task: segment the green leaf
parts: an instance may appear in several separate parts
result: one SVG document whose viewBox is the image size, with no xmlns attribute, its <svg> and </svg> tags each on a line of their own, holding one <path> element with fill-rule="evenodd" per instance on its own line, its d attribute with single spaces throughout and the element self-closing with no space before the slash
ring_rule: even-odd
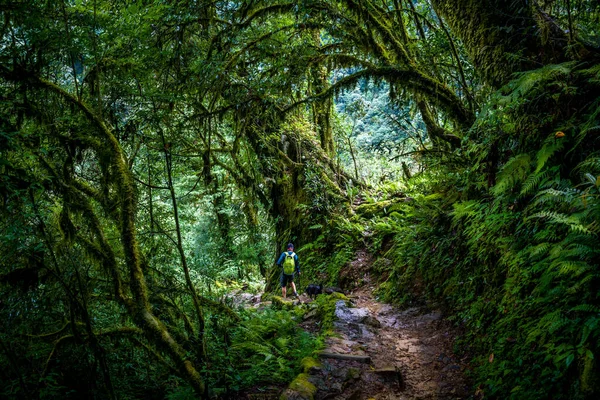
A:
<svg viewBox="0 0 600 400">
<path fill-rule="evenodd" d="M 569 367 L 573 361 L 575 357 L 576 356 L 572 353 L 568 355 L 565 360 L 566 366 Z"/>
</svg>

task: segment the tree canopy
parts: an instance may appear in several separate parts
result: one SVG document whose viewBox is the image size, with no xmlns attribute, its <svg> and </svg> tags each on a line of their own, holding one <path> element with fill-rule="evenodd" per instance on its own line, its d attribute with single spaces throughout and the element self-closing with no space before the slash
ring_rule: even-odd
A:
<svg viewBox="0 0 600 400">
<path fill-rule="evenodd" d="M 238 364 L 264 353 L 255 348 L 278 332 L 302 343 L 292 357 L 309 352 L 314 340 L 293 330 L 294 321 L 283 314 L 258 317 L 235 311 L 222 297 L 237 281 L 264 282 L 267 293 L 275 289 L 279 272 L 273 260 L 287 241 L 293 241 L 307 262 L 306 275 L 338 285 L 341 271 L 356 247 L 367 246 L 380 258 L 383 295 L 406 305 L 420 296 L 441 302 L 466 329 L 464 348 L 474 356 L 476 385 L 490 397 L 541 398 L 592 398 L 600 392 L 597 363 L 599 331 L 598 217 L 600 96 L 599 5 L 589 0 L 502 1 L 492 0 L 193 1 L 8 1 L 0 3 L 0 279 L 1 285 L 0 376 L 8 383 L 1 394 L 8 397 L 96 397 L 103 398 L 164 397 L 178 386 L 189 387 L 199 396 L 229 396 L 271 376 L 281 381 L 289 379 L 288 351 L 273 345 L 274 364 L 262 371 Z M 482 362 L 490 353 L 503 356 L 501 362 Z M 413 290 L 421 281 L 428 288 L 422 293 Z M 533 389 L 536 379 L 548 385 Z"/>
</svg>

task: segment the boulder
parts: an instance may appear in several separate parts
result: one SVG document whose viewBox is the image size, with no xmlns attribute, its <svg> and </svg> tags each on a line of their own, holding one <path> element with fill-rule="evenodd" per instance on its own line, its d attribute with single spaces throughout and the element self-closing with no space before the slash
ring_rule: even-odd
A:
<svg viewBox="0 0 600 400">
<path fill-rule="evenodd" d="M 336 302 L 335 315 L 339 320 L 348 323 L 359 323 L 363 321 L 369 314 L 369 310 L 365 308 L 352 308 L 348 307 L 345 301 L 341 300 Z"/>
<path fill-rule="evenodd" d="M 306 357 L 301 361 L 301 365 L 303 369 L 303 373 L 312 375 L 321 371 L 322 367 L 321 363 L 319 362 L 315 359 L 311 357 Z"/>
<path fill-rule="evenodd" d="M 289 310 L 293 308 L 293 301 L 287 298 L 283 298 L 279 296 L 272 296 L 271 300 L 272 302 L 272 307 L 276 309 Z"/>
<path fill-rule="evenodd" d="M 375 328 L 380 328 L 381 326 L 381 322 L 377 319 L 374 317 L 370 315 L 367 315 L 361 322 L 367 325 L 371 326 Z"/>
</svg>

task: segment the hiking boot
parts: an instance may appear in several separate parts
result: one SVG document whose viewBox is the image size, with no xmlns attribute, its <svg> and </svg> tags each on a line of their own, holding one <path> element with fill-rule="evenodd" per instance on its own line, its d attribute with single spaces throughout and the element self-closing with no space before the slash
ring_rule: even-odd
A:
<svg viewBox="0 0 600 400">
<path fill-rule="evenodd" d="M 294 292 L 294 296 L 299 299 L 299 296 L 297 292 Z"/>
</svg>

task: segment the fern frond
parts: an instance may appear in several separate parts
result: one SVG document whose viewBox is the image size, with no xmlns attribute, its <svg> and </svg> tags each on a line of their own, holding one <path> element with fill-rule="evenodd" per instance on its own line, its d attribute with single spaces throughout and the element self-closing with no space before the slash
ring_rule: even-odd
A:
<svg viewBox="0 0 600 400">
<path fill-rule="evenodd" d="M 465 201 L 463 202 L 458 202 L 453 204 L 454 209 L 452 213 L 453 218 L 456 220 L 463 218 L 469 218 L 478 214 L 480 210 L 481 203 L 477 201 Z"/>
<path fill-rule="evenodd" d="M 573 201 L 575 197 L 579 192 L 573 189 L 569 190 L 562 190 L 551 188 L 539 192 L 534 201 L 533 204 L 535 206 L 543 205 L 547 203 L 561 203 L 566 205 L 570 205 Z"/>
<path fill-rule="evenodd" d="M 566 318 L 562 317 L 561 318 L 557 320 L 552 322 L 548 327 L 548 332 L 553 333 L 566 326 L 570 324 L 570 320 Z"/>
<path fill-rule="evenodd" d="M 538 218 L 545 219 L 550 223 L 564 225 L 568 226 L 570 230 L 581 233 L 594 234 L 588 228 L 581 223 L 580 219 L 573 215 L 568 215 L 556 212 L 548 211 L 542 211 L 531 216 L 528 219 Z"/>
<path fill-rule="evenodd" d="M 600 116 L 600 107 L 597 106 L 600 104 L 597 99 L 594 106 L 593 104 L 590 109 L 595 109 L 595 111 L 591 113 L 590 117 L 588 119 L 587 123 L 583 124 L 581 131 L 577 136 L 575 145 L 571 151 L 574 151 L 584 140 L 588 135 L 593 134 L 597 134 L 600 130 L 600 126 L 597 125 L 597 122 Z"/>
<path fill-rule="evenodd" d="M 539 188 L 540 184 L 543 180 L 547 179 L 550 173 L 547 171 L 540 173 L 536 170 L 535 172 L 529 175 L 523 184 L 520 194 L 522 196 L 532 194 L 535 190 Z"/>
<path fill-rule="evenodd" d="M 556 259 L 560 257 L 564 249 L 562 242 L 557 244 L 556 244 L 550 248 L 549 255 L 552 259 Z"/>
<path fill-rule="evenodd" d="M 535 246 L 529 250 L 529 257 L 531 258 L 535 258 L 546 255 L 549 251 L 552 245 L 549 243 L 542 243 Z"/>
<path fill-rule="evenodd" d="M 600 157 L 596 156 L 591 156 L 576 166 L 574 170 L 575 172 L 586 171 L 594 173 L 595 172 L 600 172 Z"/>
<path fill-rule="evenodd" d="M 578 280 L 575 284 L 567 289 L 567 293 L 569 294 L 573 294 L 580 293 L 583 287 L 589 283 L 594 277 L 594 275 L 592 274 L 588 274 Z"/>
<path fill-rule="evenodd" d="M 563 141 L 557 141 L 554 139 L 554 135 L 552 135 L 552 138 L 546 141 L 543 147 L 536 153 L 537 164 L 535 172 L 536 173 L 540 172 L 544 167 L 546 163 L 557 151 L 561 150 L 564 146 Z"/>
<path fill-rule="evenodd" d="M 535 233 L 534 238 L 537 241 L 543 241 L 554 242 L 562 238 L 555 229 L 544 229 Z"/>
<path fill-rule="evenodd" d="M 600 313 L 600 307 L 593 305 L 587 304 L 583 304 L 574 307 L 570 309 L 570 311 L 581 312 L 596 313 Z"/>
<path fill-rule="evenodd" d="M 589 173 L 585 173 L 584 176 L 589 183 L 594 186 L 598 187 L 600 182 L 600 177 L 597 177 L 588 172 Z"/>
<path fill-rule="evenodd" d="M 492 193 L 498 196 L 512 189 L 520 182 L 526 178 L 531 168 L 531 158 L 529 154 L 519 154 L 508 161 L 499 173 L 496 185 L 492 189 Z"/>
<path fill-rule="evenodd" d="M 598 220 L 594 220 L 587 226 L 591 233 L 598 234 L 600 231 L 600 223 Z"/>
<path fill-rule="evenodd" d="M 564 275 L 569 275 L 574 277 L 578 277 L 590 269 L 590 265 L 584 262 L 574 261 L 561 261 L 557 263 L 558 268 L 559 272 Z"/>
<path fill-rule="evenodd" d="M 509 97 L 512 102 L 521 98 L 536 87 L 540 88 L 544 88 L 544 82 L 556 81 L 570 74 L 573 68 L 576 64 L 573 62 L 565 62 L 567 63 L 549 65 L 542 68 L 521 73 L 518 78 L 511 82 L 512 91 L 508 97 Z"/>
</svg>

